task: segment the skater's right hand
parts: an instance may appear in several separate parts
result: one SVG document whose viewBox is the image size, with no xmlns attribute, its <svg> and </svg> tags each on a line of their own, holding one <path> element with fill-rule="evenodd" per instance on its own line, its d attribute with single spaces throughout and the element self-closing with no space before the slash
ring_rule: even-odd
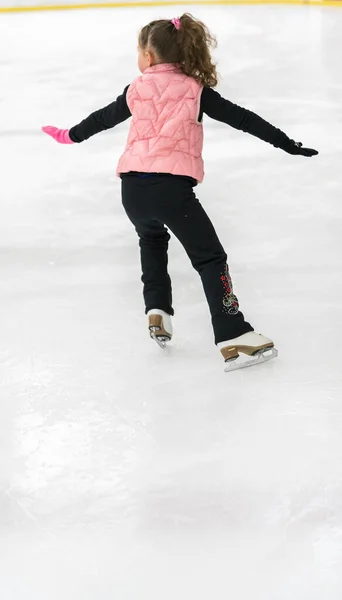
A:
<svg viewBox="0 0 342 600">
<path fill-rule="evenodd" d="M 64 144 L 72 144 L 74 143 L 71 139 L 69 135 L 69 130 L 65 129 L 66 130 L 59 129 L 55 127 L 51 126 L 44 126 L 43 128 L 42 126 L 42 131 L 49 135 L 56 141 L 59 143 Z"/>
<path fill-rule="evenodd" d="M 282 148 L 284 151 L 292 155 L 301 155 L 305 157 L 311 157 L 317 155 L 318 155 L 318 151 L 314 149 L 303 147 L 303 144 L 299 142 L 295 142 L 294 140 L 289 139 L 286 143 Z"/>
</svg>

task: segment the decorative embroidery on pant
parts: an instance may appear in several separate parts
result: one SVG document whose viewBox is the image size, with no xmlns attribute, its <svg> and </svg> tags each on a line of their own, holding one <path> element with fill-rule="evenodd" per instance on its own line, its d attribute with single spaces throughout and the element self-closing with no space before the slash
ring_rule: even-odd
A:
<svg viewBox="0 0 342 600">
<path fill-rule="evenodd" d="M 229 271 L 228 265 L 226 265 L 225 273 L 221 276 L 221 280 L 223 284 L 224 289 L 223 304 L 223 311 L 231 315 L 237 314 L 239 310 L 239 305 L 237 297 L 233 294 L 233 286 Z"/>
</svg>

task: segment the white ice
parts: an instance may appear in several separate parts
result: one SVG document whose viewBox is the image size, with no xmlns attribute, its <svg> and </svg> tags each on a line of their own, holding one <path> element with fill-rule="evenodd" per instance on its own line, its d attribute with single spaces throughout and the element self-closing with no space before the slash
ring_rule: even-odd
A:
<svg viewBox="0 0 342 600">
<path fill-rule="evenodd" d="M 213 342 L 209 315 L 200 283 L 179 243 L 174 239 L 169 255 L 176 310 L 174 343 L 164 354 L 148 337 L 141 294 L 137 236 L 120 205 L 120 182 L 115 176 L 116 163 L 127 136 L 128 122 L 75 147 L 59 146 L 39 131 L 45 123 L 67 128 L 114 99 L 136 75 L 136 35 L 141 25 L 156 17 L 179 14 L 185 7 L 86 11 L 0 16 L 0 269 L 0 393 L 0 595 L 5 600 L 338 600 L 342 593 L 342 382 L 341 370 L 342 160 L 342 9 L 310 7 L 191 7 L 217 33 L 222 95 L 253 110 L 297 140 L 320 151 L 319 157 L 310 160 L 292 156 L 226 126 L 205 118 L 206 182 L 197 190 L 229 254 L 230 267 L 242 309 L 257 330 L 275 339 L 280 358 L 252 369 L 226 374 Z"/>
</svg>

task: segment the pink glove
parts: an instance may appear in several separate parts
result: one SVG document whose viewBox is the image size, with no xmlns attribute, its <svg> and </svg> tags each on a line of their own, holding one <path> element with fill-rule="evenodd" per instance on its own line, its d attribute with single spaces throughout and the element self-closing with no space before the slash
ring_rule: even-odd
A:
<svg viewBox="0 0 342 600">
<path fill-rule="evenodd" d="M 43 128 L 42 126 L 42 131 L 49 135 L 55 140 L 59 143 L 64 144 L 72 144 L 74 143 L 71 139 L 69 135 L 69 130 L 65 129 L 66 130 L 59 129 L 55 127 L 51 126 L 44 126 Z"/>
</svg>

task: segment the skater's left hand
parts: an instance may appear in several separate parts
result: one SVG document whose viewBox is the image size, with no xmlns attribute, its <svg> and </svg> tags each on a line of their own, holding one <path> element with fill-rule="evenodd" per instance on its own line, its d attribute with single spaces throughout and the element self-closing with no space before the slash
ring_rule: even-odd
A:
<svg viewBox="0 0 342 600">
<path fill-rule="evenodd" d="M 59 143 L 64 144 L 72 144 L 74 143 L 71 139 L 69 135 L 69 130 L 64 130 L 51 126 L 45 126 L 41 128 L 43 132 L 49 135 L 56 141 Z"/>
<path fill-rule="evenodd" d="M 292 155 L 301 155 L 305 157 L 311 157 L 317 155 L 318 155 L 318 151 L 314 149 L 303 147 L 303 144 L 299 142 L 295 142 L 294 140 L 289 140 L 283 148 L 284 151 Z"/>
</svg>

